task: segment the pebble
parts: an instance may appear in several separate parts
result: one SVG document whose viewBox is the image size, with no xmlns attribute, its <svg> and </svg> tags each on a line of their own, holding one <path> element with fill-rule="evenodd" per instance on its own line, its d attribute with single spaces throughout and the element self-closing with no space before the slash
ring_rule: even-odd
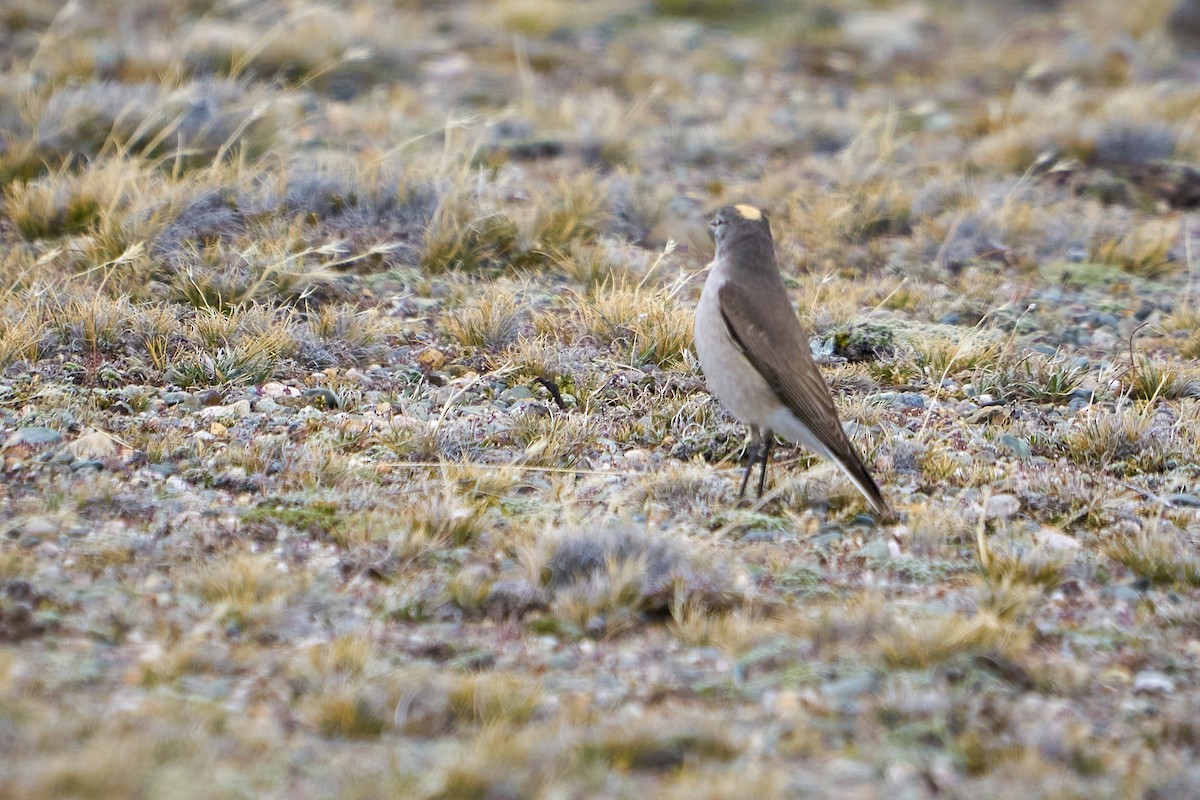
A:
<svg viewBox="0 0 1200 800">
<path fill-rule="evenodd" d="M 519 385 L 506 390 L 501 394 L 500 399 L 510 403 L 517 400 L 533 398 L 534 394 L 530 388 L 523 385 Z"/>
<path fill-rule="evenodd" d="M 312 404 L 327 409 L 337 409 L 340 405 L 340 401 L 336 393 L 325 387 L 318 387 L 309 389 L 304 392 L 304 397 Z"/>
<path fill-rule="evenodd" d="M 163 394 L 161 400 L 166 406 L 170 407 L 184 403 L 191 398 L 191 394 L 186 391 L 171 391 Z"/>
<path fill-rule="evenodd" d="M 1173 680 L 1164 673 L 1157 670 L 1142 670 L 1135 675 L 1132 686 L 1134 693 L 1159 694 L 1169 694 L 1174 692 L 1175 686 Z"/>
<path fill-rule="evenodd" d="M 1132 587 L 1124 584 L 1116 584 L 1102 587 L 1100 594 L 1102 598 L 1133 604 L 1140 602 L 1142 598 L 1142 594 Z"/>
<path fill-rule="evenodd" d="M 1099 350 L 1108 351 L 1112 350 L 1119 341 L 1118 335 L 1110 331 L 1101 329 L 1093 332 L 1091 339 L 1091 345 Z"/>
<path fill-rule="evenodd" d="M 817 547 L 829 547 L 835 545 L 841 541 L 843 537 L 842 531 L 837 529 L 832 529 L 820 533 L 816 536 L 812 538 L 811 543 Z"/>
<path fill-rule="evenodd" d="M 1015 457 L 1021 459 L 1026 459 L 1031 458 L 1032 454 L 1031 446 L 1028 441 L 1012 434 L 1004 434 L 999 437 L 998 443 L 1007 450 Z"/>
<path fill-rule="evenodd" d="M 738 540 L 742 543 L 756 543 L 773 542 L 780 539 L 780 532 L 769 528 L 754 528 L 749 531 Z"/>
<path fill-rule="evenodd" d="M 201 409 L 198 415 L 205 420 L 232 419 L 239 419 L 243 418 L 249 414 L 251 410 L 250 401 L 243 399 L 227 405 L 211 406 Z"/>
<path fill-rule="evenodd" d="M 215 388 L 211 388 L 202 391 L 196 395 L 198 402 L 204 406 L 215 406 L 220 405 L 223 401 L 223 395 L 221 391 Z"/>
<path fill-rule="evenodd" d="M 800 694 L 794 690 L 785 690 L 775 691 L 771 690 L 764 693 L 761 700 L 762 706 L 767 713 L 780 717 L 788 719 L 802 716 L 804 709 Z"/>
<path fill-rule="evenodd" d="M 877 539 L 861 547 L 857 554 L 859 558 L 887 560 L 893 556 L 888 541 L 881 539 Z"/>
<path fill-rule="evenodd" d="M 17 527 L 22 537 L 29 538 L 40 539 L 51 535 L 57 532 L 60 526 L 54 519 L 48 516 L 34 516 L 26 519 Z"/>
<path fill-rule="evenodd" d="M 1052 528 L 1043 528 L 1034 535 L 1035 542 L 1046 549 L 1053 551 L 1073 551 L 1078 550 L 1082 547 L 1077 540 Z"/>
<path fill-rule="evenodd" d="M 988 519 L 1006 519 L 1016 515 L 1020 509 L 1020 502 L 1015 496 L 1006 494 L 998 494 L 988 498 L 985 511 L 985 517 Z"/>
</svg>

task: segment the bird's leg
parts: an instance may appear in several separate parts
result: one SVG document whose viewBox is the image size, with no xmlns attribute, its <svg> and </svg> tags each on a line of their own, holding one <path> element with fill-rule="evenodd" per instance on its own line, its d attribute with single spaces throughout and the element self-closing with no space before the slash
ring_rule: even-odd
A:
<svg viewBox="0 0 1200 800">
<path fill-rule="evenodd" d="M 758 488 L 758 497 L 762 497 L 764 490 L 766 477 L 770 455 L 774 444 L 775 436 L 772 430 L 768 429 L 763 432 L 763 439 L 761 449 L 761 470 Z"/>
<path fill-rule="evenodd" d="M 750 442 L 747 453 L 746 469 L 741 484 L 738 496 L 740 500 L 744 495 L 752 471 L 755 464 L 758 460 L 760 451 L 760 437 L 758 427 L 750 426 Z"/>
</svg>

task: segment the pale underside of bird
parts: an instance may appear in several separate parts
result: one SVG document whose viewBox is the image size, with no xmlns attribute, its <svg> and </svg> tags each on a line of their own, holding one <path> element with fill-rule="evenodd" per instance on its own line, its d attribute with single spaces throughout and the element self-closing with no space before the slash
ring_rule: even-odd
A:
<svg viewBox="0 0 1200 800">
<path fill-rule="evenodd" d="M 881 491 L 842 428 L 830 390 L 813 359 L 806 336 L 793 309 L 777 264 L 767 215 L 755 206 L 737 205 L 721 209 L 710 225 L 716 244 L 716 254 L 697 307 L 694 330 L 697 353 L 710 390 L 735 417 L 749 426 L 752 440 L 739 496 L 743 496 L 755 463 L 762 464 L 757 493 L 763 494 L 768 463 L 776 434 L 804 446 L 833 462 L 857 487 L 880 516 L 892 513 Z"/>
</svg>

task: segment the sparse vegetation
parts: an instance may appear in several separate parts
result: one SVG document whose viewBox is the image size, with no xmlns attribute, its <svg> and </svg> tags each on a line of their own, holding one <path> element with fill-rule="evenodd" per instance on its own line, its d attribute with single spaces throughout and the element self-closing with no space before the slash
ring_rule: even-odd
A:
<svg viewBox="0 0 1200 800">
<path fill-rule="evenodd" d="M 460 0 L 380 3 L 10 0 L 0 15 L 0 797 L 473 798 L 1200 797 L 1196 634 L 1200 627 L 1200 372 L 1200 252 L 1195 0 L 987 3 L 724 0 Z M 719 205 L 751 201 L 769 215 L 787 291 L 853 438 L 899 516 L 878 521 L 835 467 L 780 441 L 762 500 L 736 502 L 746 433 L 707 392 L 693 352 L 692 313 L 713 247 L 704 225 Z"/>
</svg>

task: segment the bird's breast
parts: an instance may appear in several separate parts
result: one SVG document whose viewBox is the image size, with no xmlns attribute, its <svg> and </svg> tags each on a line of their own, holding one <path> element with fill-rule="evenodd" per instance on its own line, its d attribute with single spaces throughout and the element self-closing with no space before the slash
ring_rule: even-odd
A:
<svg viewBox="0 0 1200 800">
<path fill-rule="evenodd" d="M 695 317 L 694 333 L 697 352 L 708 388 L 733 416 L 745 423 L 759 427 L 768 427 L 775 414 L 784 406 L 768 383 L 744 355 L 732 338 L 720 310 L 719 292 L 725 277 L 714 269 L 702 290 Z"/>
</svg>

